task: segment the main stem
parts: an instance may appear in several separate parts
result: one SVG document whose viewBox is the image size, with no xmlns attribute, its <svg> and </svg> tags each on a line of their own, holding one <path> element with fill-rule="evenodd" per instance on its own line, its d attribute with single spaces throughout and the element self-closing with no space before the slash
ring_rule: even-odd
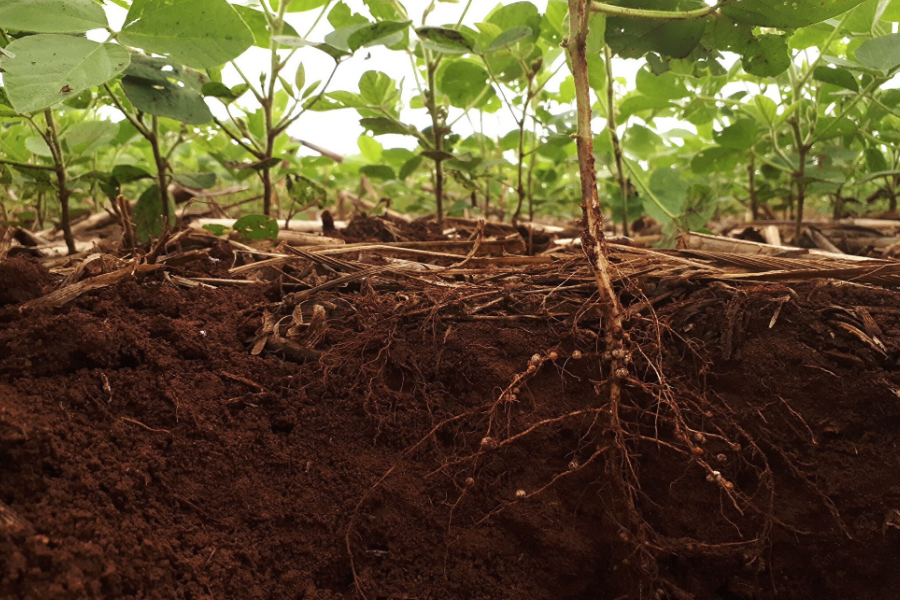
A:
<svg viewBox="0 0 900 600">
<path fill-rule="evenodd" d="M 577 131 L 575 136 L 579 161 L 583 211 L 582 247 L 592 268 L 600 295 L 599 306 L 602 315 L 605 343 L 604 362 L 608 361 L 607 381 L 609 418 L 607 424 L 612 441 L 607 473 L 614 488 L 617 516 L 617 520 L 628 534 L 641 541 L 643 535 L 640 518 L 634 503 L 632 486 L 627 483 L 624 475 L 629 469 L 627 451 L 623 437 L 624 433 L 619 414 L 623 381 L 628 377 L 626 352 L 624 346 L 625 335 L 622 313 L 610 276 L 610 267 L 596 180 L 593 138 L 591 127 L 592 113 L 587 58 L 587 38 L 589 30 L 590 0 L 568 0 L 570 21 L 569 36 L 565 45 L 572 67 L 576 93 Z"/>
<path fill-rule="evenodd" d="M 49 108 L 44 111 L 47 130 L 47 137 L 54 162 L 54 170 L 57 178 L 58 196 L 61 207 L 61 224 L 68 252 L 71 256 L 77 252 L 72 231 L 69 205 L 70 191 L 67 186 L 67 174 L 62 150 L 54 117 L 52 112 Z"/>
<path fill-rule="evenodd" d="M 432 129 L 435 157 L 435 191 L 437 223 L 443 228 L 443 191 L 444 185 L 443 160 L 441 156 L 443 149 L 444 126 L 438 110 L 436 96 L 435 75 L 438 65 L 438 61 L 429 61 L 427 66 L 428 78 L 428 106 L 432 119 Z"/>
<path fill-rule="evenodd" d="M 167 226 L 170 221 L 169 207 L 170 207 L 167 178 L 166 174 L 168 166 L 168 162 L 162 153 L 160 143 L 158 117 L 151 115 L 151 124 L 150 135 L 146 136 L 151 146 L 157 171 L 157 184 L 159 188 L 159 194 L 161 205 L 161 214 L 164 218 L 164 222 Z"/>
</svg>

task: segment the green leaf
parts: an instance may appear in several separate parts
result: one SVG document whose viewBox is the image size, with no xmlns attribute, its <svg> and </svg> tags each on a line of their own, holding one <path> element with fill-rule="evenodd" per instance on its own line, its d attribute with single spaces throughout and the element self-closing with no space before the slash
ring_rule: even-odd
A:
<svg viewBox="0 0 900 600">
<path fill-rule="evenodd" d="M 83 33 L 89 30 L 107 28 L 108 24 L 105 12 L 101 5 L 90 0 L 0 0 L 0 27 L 6 30 L 39 33 Z"/>
<path fill-rule="evenodd" d="M 646 160 L 656 154 L 663 145 L 663 140 L 655 132 L 644 126 L 635 124 L 628 128 L 623 143 L 625 149 L 639 159 Z"/>
<path fill-rule="evenodd" d="M 865 151 L 865 155 L 867 170 L 872 173 L 886 171 L 889 169 L 887 162 L 883 153 L 878 147 L 868 147 Z"/>
<path fill-rule="evenodd" d="M 814 68 L 813 78 L 818 81 L 835 85 L 842 88 L 854 91 L 858 91 L 859 85 L 853 74 L 847 70 L 840 68 L 832 68 L 821 66 Z"/>
<path fill-rule="evenodd" d="M 96 43 L 80 37 L 52 34 L 39 34 L 14 40 L 5 50 L 15 58 L 3 57 L 0 66 L 4 71 L 4 83 L 11 103 L 19 113 L 28 113 L 38 111 L 78 95 L 85 90 L 103 84 L 124 71 L 130 60 L 129 53 L 119 45 Z"/>
<path fill-rule="evenodd" d="M 411 21 L 396 22 L 390 21 L 380 21 L 373 24 L 366 25 L 355 31 L 348 37 L 347 44 L 352 52 L 362 47 L 367 47 L 381 44 L 390 45 L 397 42 L 396 36 L 409 28 Z"/>
<path fill-rule="evenodd" d="M 269 49 L 271 44 L 271 31 L 264 13 L 249 7 L 236 4 L 232 6 L 250 30 L 254 39 L 253 45 L 258 47 Z M 282 26 L 282 36 L 299 37 L 299 33 L 286 21 Z"/>
<path fill-rule="evenodd" d="M 251 241 L 257 241 L 267 239 L 276 239 L 279 232 L 279 226 L 277 221 L 270 217 L 263 215 L 247 215 L 237 220 L 231 228 L 243 237 Z"/>
<path fill-rule="evenodd" d="M 210 189 L 216 184 L 217 178 L 216 174 L 212 172 L 206 173 L 177 173 L 172 176 L 173 180 L 180 185 L 186 188 L 195 189 Z"/>
<path fill-rule="evenodd" d="M 381 161 L 383 152 L 383 145 L 373 138 L 365 135 L 358 137 L 358 146 L 361 152 L 362 156 L 372 163 L 376 163 Z"/>
<path fill-rule="evenodd" d="M 143 169 L 130 165 L 115 165 L 112 170 L 112 175 L 119 184 L 125 184 L 142 179 L 149 179 L 153 177 L 150 173 Z"/>
<path fill-rule="evenodd" d="M 174 61 L 198 68 L 210 68 L 219 66 L 239 56 L 255 42 L 251 31 L 226 0 L 135 0 L 126 19 L 127 24 L 118 37 L 121 43 L 155 53 L 169 55 Z"/>
<path fill-rule="evenodd" d="M 618 106 L 618 120 L 622 122 L 632 115 L 648 110 L 657 111 L 675 106 L 664 98 L 658 98 L 650 97 L 638 94 L 639 95 L 630 95 L 620 102 Z"/>
<path fill-rule="evenodd" d="M 67 130 L 60 140 L 66 145 L 70 154 L 75 155 L 84 155 L 93 153 L 100 148 L 109 144 L 119 132 L 119 125 L 108 121 L 84 121 L 74 125 L 71 129 Z"/>
<path fill-rule="evenodd" d="M 140 241 L 147 242 L 152 237 L 158 237 L 162 234 L 163 224 L 162 204 L 160 198 L 159 187 L 154 184 L 147 189 L 140 197 L 133 210 L 133 214 L 136 235 Z M 169 214 L 170 226 L 174 226 L 176 211 L 174 203 L 170 195 L 169 202 Z"/>
<path fill-rule="evenodd" d="M 656 169 L 651 175 L 649 183 L 649 193 L 644 194 L 642 198 L 644 209 L 647 214 L 661 222 L 671 221 L 670 215 L 678 216 L 683 212 L 686 202 L 689 183 L 681 179 L 680 170 L 674 167 Z"/>
<path fill-rule="evenodd" d="M 52 158 L 53 154 L 43 138 L 39 136 L 33 136 L 27 138 L 25 141 L 25 147 L 34 154 L 43 157 Z"/>
<path fill-rule="evenodd" d="M 685 58 L 696 48 L 706 29 L 706 22 L 698 19 L 682 21 L 647 19 L 635 19 L 623 17 L 609 17 L 607 21 L 606 40 L 614 52 L 624 58 L 639 58 L 651 51 L 674 58 Z M 626 0 L 616 4 L 629 8 L 672 11 L 697 9 L 708 6 L 701 0 Z"/>
<path fill-rule="evenodd" d="M 748 44 L 745 52 L 742 56 L 742 66 L 747 73 L 760 77 L 773 77 L 782 73 L 787 70 L 791 63 L 788 47 L 784 36 L 769 34 L 763 34 Z"/>
<path fill-rule="evenodd" d="M 173 119 L 189 125 L 200 125 L 210 122 L 213 117 L 201 94 L 195 91 L 179 87 L 173 84 L 134 77 L 126 77 L 122 79 L 122 86 L 128 98 L 137 109 L 148 114 Z"/>
<path fill-rule="evenodd" d="M 418 168 L 424 160 L 422 156 L 418 155 L 410 159 L 404 163 L 400 170 L 399 175 L 399 179 L 404 180 L 414 173 Z"/>
<path fill-rule="evenodd" d="M 501 31 L 506 32 L 515 28 L 526 27 L 530 29 L 530 37 L 532 41 L 537 41 L 540 34 L 542 21 L 540 13 L 536 6 L 530 2 L 514 2 L 500 7 L 496 10 L 487 18 L 487 22 L 495 25 L 499 27 Z"/>
<path fill-rule="evenodd" d="M 759 93 L 749 101 L 741 105 L 741 109 L 765 127 L 767 128 L 774 124 L 778 116 L 776 103 L 771 99 Z"/>
<path fill-rule="evenodd" d="M 369 178 L 375 180 L 389 181 L 396 179 L 396 175 L 391 167 L 384 165 L 367 165 L 360 168 L 360 173 L 365 175 Z"/>
<path fill-rule="evenodd" d="M 357 25 L 364 25 L 370 22 L 365 17 L 357 13 L 353 13 L 350 8 L 345 2 L 341 1 L 336 4 L 329 13 L 327 18 L 330 24 L 336 29 L 340 29 Z"/>
<path fill-rule="evenodd" d="M 298 12 L 304 12 L 320 8 L 328 4 L 330 0 L 291 0 L 287 8 L 287 12 L 295 13 Z M 273 2 L 273 7 L 277 9 L 277 2 Z"/>
<path fill-rule="evenodd" d="M 894 34 L 872 38 L 862 43 L 855 51 L 855 58 L 866 67 L 880 71 L 887 75 L 895 71 L 900 65 L 900 34 Z"/>
<path fill-rule="evenodd" d="M 739 2 L 725 3 L 720 10 L 726 15 L 736 21 L 756 26 L 784 28 L 798 28 L 824 21 L 848 11 L 865 0 L 740 0 Z"/>
<path fill-rule="evenodd" d="M 222 83 L 218 82 L 207 82 L 201 87 L 201 92 L 204 97 L 213 97 L 217 98 L 224 103 L 228 104 L 235 101 L 249 89 L 248 84 L 239 84 L 230 88 Z"/>
<path fill-rule="evenodd" d="M 448 98 L 452 106 L 459 108 L 468 108 L 475 105 L 479 99 L 485 100 L 493 90 L 489 82 L 489 74 L 482 66 L 474 61 L 466 60 L 454 60 L 444 62 L 437 75 L 438 87 Z"/>
<path fill-rule="evenodd" d="M 423 27 L 416 30 L 423 47 L 431 51 L 446 54 L 463 54 L 471 52 L 473 49 L 471 43 L 463 34 L 458 31 L 451 29 L 436 27 Z"/>
<path fill-rule="evenodd" d="M 636 86 L 637 90 L 646 96 L 657 99 L 672 100 L 682 99 L 690 95 L 689 91 L 681 78 L 671 72 L 666 72 L 659 75 L 655 75 L 645 68 L 638 71 L 636 78 Z"/>
<path fill-rule="evenodd" d="M 304 64 L 300 63 L 295 73 L 294 81 L 294 85 L 298 93 L 302 91 L 305 85 L 306 81 L 306 73 Z"/>
<path fill-rule="evenodd" d="M 371 131 L 374 136 L 393 134 L 414 136 L 416 134 L 407 126 L 390 118 L 382 117 L 361 118 L 360 125 L 365 129 Z"/>
<path fill-rule="evenodd" d="M 387 75 L 378 71 L 368 71 L 361 76 L 359 83 L 360 96 L 368 106 L 374 106 L 383 108 L 393 113 L 395 113 L 400 94 L 396 82 Z"/>
<path fill-rule="evenodd" d="M 713 133 L 714 139 L 721 147 L 736 150 L 743 151 L 748 150 L 754 146 L 758 139 L 758 126 L 754 121 L 747 119 L 742 119 L 735 122 L 721 131 Z"/>
<path fill-rule="evenodd" d="M 530 27 L 524 26 L 519 26 L 505 31 L 492 40 L 490 44 L 483 50 L 487 53 L 494 52 L 508 48 L 525 39 L 532 37 L 532 31 Z"/>
<path fill-rule="evenodd" d="M 742 152 L 738 150 L 722 147 L 713 147 L 702 151 L 693 157 L 690 165 L 693 172 L 700 175 L 718 172 L 733 172 L 739 161 L 743 156 Z"/>
</svg>

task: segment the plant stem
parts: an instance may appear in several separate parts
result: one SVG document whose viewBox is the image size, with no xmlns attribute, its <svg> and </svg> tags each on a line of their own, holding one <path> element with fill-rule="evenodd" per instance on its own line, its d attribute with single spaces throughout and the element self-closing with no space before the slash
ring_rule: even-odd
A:
<svg viewBox="0 0 900 600">
<path fill-rule="evenodd" d="M 633 498 L 633 487 L 625 479 L 630 466 L 619 414 L 623 381 L 628 375 L 624 346 L 625 333 L 621 308 L 610 277 L 610 267 L 596 180 L 592 127 L 592 109 L 587 59 L 587 40 L 590 19 L 589 0 L 568 0 L 570 25 L 565 47 L 570 59 L 576 93 L 577 131 L 575 135 L 579 162 L 583 214 L 582 247 L 593 271 L 600 297 L 597 305 L 601 311 L 605 343 L 604 361 L 608 360 L 608 378 L 606 388 L 608 392 L 608 417 L 606 424 L 611 441 L 611 449 L 606 467 L 613 494 L 612 518 L 640 544 L 645 537 Z"/>
<path fill-rule="evenodd" d="M 0 159 L 0 164 L 2 164 L 19 168 L 32 169 L 38 170 L 55 172 L 57 167 L 42 165 L 37 165 L 8 160 L 4 159 Z"/>
<path fill-rule="evenodd" d="M 435 76 L 436 71 L 439 65 L 439 59 L 431 61 L 430 56 L 427 64 L 428 84 L 427 96 L 428 108 L 432 118 L 432 129 L 435 158 L 435 192 L 437 221 L 439 226 L 443 228 L 443 192 L 444 184 L 443 161 L 442 157 L 444 136 L 444 124 L 437 107 Z"/>
<path fill-rule="evenodd" d="M 617 175 L 617 181 L 620 187 L 623 215 L 623 235 L 627 236 L 629 231 L 628 212 L 628 183 L 623 164 L 623 152 L 622 145 L 617 133 L 617 127 L 615 115 L 615 107 L 614 78 L 612 68 L 612 52 L 608 45 L 604 45 L 604 50 L 606 63 L 607 81 L 607 128 L 612 144 Z"/>
<path fill-rule="evenodd" d="M 61 224 L 67 248 L 70 256 L 77 252 L 71 228 L 71 220 L 69 207 L 70 191 L 67 186 L 67 173 L 63 158 L 63 154 L 52 109 L 44 109 L 47 130 L 45 140 L 49 140 L 49 145 L 54 162 L 58 191 L 58 197 L 61 207 Z"/>
<path fill-rule="evenodd" d="M 168 184 L 166 175 L 168 164 L 166 159 L 161 152 L 159 137 L 158 117 L 151 115 L 151 127 L 149 131 L 150 134 L 147 138 L 151 146 L 157 172 L 157 183 L 159 190 L 159 196 L 161 204 L 161 214 L 167 226 L 170 220 Z"/>
<path fill-rule="evenodd" d="M 644 9 L 630 8 L 593 1 L 591 4 L 591 11 L 615 17 L 623 17 L 635 19 L 674 20 L 690 20 L 703 18 L 714 14 L 718 9 L 721 3 L 716 5 L 689 11 L 664 11 Z"/>
</svg>

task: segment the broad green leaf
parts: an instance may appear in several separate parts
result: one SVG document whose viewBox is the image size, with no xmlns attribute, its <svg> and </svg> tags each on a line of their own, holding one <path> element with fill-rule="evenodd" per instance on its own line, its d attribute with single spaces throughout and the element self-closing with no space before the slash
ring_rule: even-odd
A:
<svg viewBox="0 0 900 600">
<path fill-rule="evenodd" d="M 607 21 L 606 40 L 615 53 L 625 58 L 639 58 L 650 52 L 655 52 L 674 58 L 685 58 L 696 48 L 706 29 L 706 22 L 698 19 L 683 21 L 644 19 L 635 19 L 623 17 L 609 17 Z M 697 9 L 708 6 L 701 0 L 625 0 L 616 4 L 630 8 L 672 11 Z"/>
<path fill-rule="evenodd" d="M 170 83 L 166 84 L 156 81 L 134 77 L 125 77 L 122 81 L 122 86 L 128 98 L 137 109 L 148 114 L 173 119 L 189 125 L 200 125 L 210 122 L 213 116 L 203 99 L 202 95 L 191 90 L 187 90 Z"/>
<path fill-rule="evenodd" d="M 489 74 L 481 65 L 473 61 L 465 60 L 453 60 L 443 64 L 437 75 L 438 79 L 438 87 L 449 99 L 452 106 L 459 108 L 467 108 L 474 106 L 487 97 L 493 90 L 489 82 Z"/>
<path fill-rule="evenodd" d="M 423 27 L 415 30 L 423 46 L 430 51 L 446 54 L 464 54 L 472 51 L 472 44 L 463 34 L 458 31 L 451 29 L 436 27 Z"/>
<path fill-rule="evenodd" d="M 327 18 L 329 22 L 336 30 L 353 26 L 365 25 L 369 23 L 368 19 L 357 13 L 353 13 L 350 8 L 345 2 L 341 1 L 334 6 L 329 13 Z"/>
<path fill-rule="evenodd" d="M 250 30 L 254 39 L 253 45 L 262 48 L 269 49 L 271 42 L 271 31 L 265 16 L 263 12 L 249 7 L 236 4 L 232 6 Z M 282 26 L 281 35 L 293 37 L 299 37 L 299 33 L 288 23 L 285 22 Z"/>
<path fill-rule="evenodd" d="M 815 133 L 815 141 L 820 141 L 853 134 L 858 130 L 857 124 L 847 117 L 842 117 L 839 119 L 835 117 L 820 117 Z"/>
<path fill-rule="evenodd" d="M 125 184 L 142 179 L 149 179 L 153 177 L 148 171 L 132 165 L 116 165 L 112 170 L 112 176 L 116 179 L 119 184 Z"/>
<path fill-rule="evenodd" d="M 257 241 L 267 239 L 275 240 L 278 236 L 279 228 L 278 222 L 273 218 L 263 215 L 247 215 L 237 220 L 231 228 L 244 238 L 253 241 Z"/>
<path fill-rule="evenodd" d="M 407 14 L 400 3 L 392 0 L 362 0 L 374 18 L 380 21 L 395 21 L 406 20 Z"/>
<path fill-rule="evenodd" d="M 133 210 L 133 214 L 136 235 L 140 241 L 147 242 L 152 237 L 159 237 L 162 233 L 164 219 L 158 185 L 153 184 L 140 197 Z M 169 196 L 169 225 L 173 227 L 175 223 L 176 209 L 172 197 Z"/>
<path fill-rule="evenodd" d="M 900 65 L 900 34 L 894 34 L 873 38 L 866 41 L 855 50 L 855 59 L 867 67 L 887 74 L 894 72 Z"/>
<path fill-rule="evenodd" d="M 206 173 L 177 173 L 172 176 L 173 180 L 180 185 L 186 188 L 195 189 L 210 189 L 216 184 L 217 178 L 216 174 L 212 172 Z"/>
<path fill-rule="evenodd" d="M 715 172 L 732 172 L 743 155 L 742 151 L 723 147 L 713 147 L 702 151 L 693 157 L 690 164 L 692 171 L 697 174 L 707 174 Z"/>
<path fill-rule="evenodd" d="M 382 160 L 383 148 L 382 144 L 373 138 L 366 135 L 358 137 L 358 146 L 361 152 L 362 156 L 372 163 L 376 163 Z"/>
<path fill-rule="evenodd" d="M 52 158 L 53 154 L 50 148 L 42 137 L 38 136 L 30 136 L 25 141 L 25 147 L 34 154 L 43 157 Z"/>
<path fill-rule="evenodd" d="M 789 47 L 793 50 L 802 50 L 816 46 L 823 45 L 833 32 L 834 27 L 824 23 L 820 23 L 805 27 L 795 30 L 788 40 Z"/>
<path fill-rule="evenodd" d="M 109 144 L 118 133 L 119 125 L 109 121 L 84 121 L 76 124 L 62 136 L 61 141 L 67 148 L 68 152 L 73 155 L 91 154 L 100 148 Z"/>
<path fill-rule="evenodd" d="M 121 43 L 151 52 L 170 56 L 174 61 L 198 68 L 210 68 L 219 66 L 239 56 L 255 42 L 251 31 L 226 0 L 135 0 L 126 20 L 127 24 L 118 37 Z"/>
<path fill-rule="evenodd" d="M 624 148 L 636 157 L 642 160 L 647 160 L 659 152 L 659 149 L 663 147 L 663 140 L 655 132 L 644 126 L 635 124 L 629 127 L 624 138 L 623 143 Z"/>
<path fill-rule="evenodd" d="M 889 168 L 883 152 L 878 147 L 868 147 L 865 151 L 866 164 L 868 171 L 873 173 L 878 172 L 887 171 Z"/>
<path fill-rule="evenodd" d="M 487 53 L 494 52 L 505 49 L 521 41 L 532 37 L 532 29 L 526 26 L 519 26 L 505 31 L 498 36 L 488 44 L 484 51 Z"/>
<path fill-rule="evenodd" d="M 741 105 L 741 109 L 768 129 L 774 123 L 778 116 L 776 103 L 771 99 L 759 93 L 747 102 Z"/>
<path fill-rule="evenodd" d="M 532 41 L 537 41 L 541 30 L 541 16 L 539 11 L 535 5 L 530 2 L 525 1 L 523 2 L 514 2 L 500 7 L 489 15 L 486 21 L 499 27 L 501 31 L 506 32 L 515 28 L 526 27 L 530 28 L 530 37 Z"/>
<path fill-rule="evenodd" d="M 618 106 L 618 120 L 622 122 L 632 115 L 640 113 L 647 110 L 657 111 L 673 107 L 672 103 L 664 98 L 660 98 L 650 97 L 638 94 L 639 95 L 630 95 L 620 102 Z"/>
<path fill-rule="evenodd" d="M 865 0 L 741 0 L 724 4 L 721 9 L 724 14 L 736 21 L 756 26 L 784 28 L 794 28 L 803 27 L 829 19 L 848 11 Z"/>
<path fill-rule="evenodd" d="M 669 215 L 681 215 L 685 206 L 689 184 L 681 179 L 680 170 L 674 167 L 656 169 L 652 174 L 649 181 L 649 192 L 642 196 L 644 209 L 647 214 L 661 222 L 666 222 L 672 219 Z"/>
<path fill-rule="evenodd" d="M 304 12 L 320 8 L 328 4 L 330 0 L 291 0 L 287 8 L 287 12 L 295 13 L 298 12 Z M 272 6 L 277 9 L 277 1 Z"/>
<path fill-rule="evenodd" d="M 137 109 L 148 114 L 177 120 L 183 123 L 197 125 L 206 123 L 212 120 L 212 115 L 203 99 L 203 88 L 209 82 L 207 76 L 190 68 L 175 64 L 163 58 L 135 55 L 121 82 L 127 96 Z M 213 91 L 221 91 L 217 86 Z"/>
<path fill-rule="evenodd" d="M 842 88 L 854 91 L 858 91 L 859 85 L 853 74 L 847 70 L 839 68 L 832 68 L 821 66 L 814 68 L 813 78 L 818 81 L 835 85 Z"/>
<path fill-rule="evenodd" d="M 687 97 L 690 93 L 683 81 L 680 77 L 671 72 L 663 73 L 659 75 L 655 75 L 645 68 L 638 71 L 636 78 L 636 89 L 646 96 L 657 99 L 670 100 L 675 100 Z"/>
<path fill-rule="evenodd" d="M 360 173 L 365 175 L 369 178 L 375 180 L 389 181 L 396 179 L 395 171 L 390 167 L 386 165 L 367 165 L 360 168 Z"/>
<path fill-rule="evenodd" d="M 3 57 L 0 61 L 0 68 L 4 69 L 4 84 L 13 107 L 20 113 L 31 113 L 48 107 L 78 95 L 85 90 L 103 84 L 124 71 L 130 60 L 128 51 L 118 45 L 97 43 L 80 37 L 52 34 L 40 34 L 17 39 L 5 48 L 15 58 Z"/>
<path fill-rule="evenodd" d="M 0 29 L 39 33 L 81 33 L 94 29 L 108 28 L 106 15 L 101 5 L 90 0 L 0 0 Z"/>
<path fill-rule="evenodd" d="M 362 75 L 359 83 L 360 97 L 370 106 L 382 107 L 391 112 L 396 112 L 396 108 L 400 95 L 396 82 L 384 73 L 377 71 L 368 71 Z"/>
<path fill-rule="evenodd" d="M 754 121 L 747 119 L 742 119 L 735 122 L 731 125 L 718 132 L 714 132 L 713 136 L 717 144 L 722 147 L 735 150 L 748 150 L 754 146 L 758 139 L 758 126 Z"/>
<path fill-rule="evenodd" d="M 395 22 L 391 21 L 380 21 L 373 24 L 363 26 L 352 33 L 348 38 L 347 43 L 351 52 L 363 47 L 367 47 L 381 44 L 390 45 L 398 41 L 394 37 L 408 29 L 412 21 Z"/>
<path fill-rule="evenodd" d="M 748 44 L 742 57 L 742 66 L 747 73 L 760 77 L 773 77 L 786 71 L 790 65 L 791 60 L 786 41 L 783 36 L 771 34 L 764 34 Z"/>
<path fill-rule="evenodd" d="M 404 180 L 410 176 L 420 166 L 423 161 L 423 156 L 415 156 L 402 165 L 399 174 L 399 178 Z"/>
<path fill-rule="evenodd" d="M 863 33 L 867 34 L 871 32 L 875 24 L 881 16 L 881 12 L 880 8 L 881 0 L 862 0 L 864 1 L 855 8 L 844 18 L 843 27 L 847 30 L 856 33 Z"/>
<path fill-rule="evenodd" d="M 360 125 L 365 129 L 371 131 L 374 136 L 393 134 L 414 136 L 415 132 L 412 128 L 394 120 L 384 117 L 371 117 L 360 119 Z"/>
<path fill-rule="evenodd" d="M 201 93 L 205 97 L 212 97 L 217 98 L 224 103 L 229 104 L 235 101 L 249 89 L 248 84 L 239 84 L 230 88 L 222 83 L 218 82 L 208 82 L 202 85 Z"/>
</svg>

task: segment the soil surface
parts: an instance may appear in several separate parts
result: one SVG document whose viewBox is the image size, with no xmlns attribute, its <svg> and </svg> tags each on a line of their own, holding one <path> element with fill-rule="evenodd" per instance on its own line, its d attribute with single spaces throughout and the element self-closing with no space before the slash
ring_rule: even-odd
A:
<svg viewBox="0 0 900 600">
<path fill-rule="evenodd" d="M 276 286 L 182 290 L 157 273 L 88 293 L 60 309 L 22 309 L 21 303 L 52 289 L 52 277 L 36 264 L 17 258 L 0 264 L 0 514 L 0 597 L 39 600 L 77 598 L 288 599 L 472 599 L 610 600 L 625 598 L 895 600 L 900 578 L 900 295 L 886 290 L 821 282 L 791 286 L 683 285 L 674 291 L 658 289 L 657 315 L 635 309 L 628 324 L 635 355 L 623 398 L 624 455 L 606 430 L 597 318 L 589 309 L 569 317 L 517 320 L 468 318 L 444 295 L 376 293 L 365 286 L 327 292 L 316 298 L 328 306 L 327 327 L 305 343 L 321 355 L 320 361 L 290 362 L 275 353 L 250 354 L 267 308 L 282 299 Z M 501 393 L 526 372 L 513 397 Z"/>
</svg>

